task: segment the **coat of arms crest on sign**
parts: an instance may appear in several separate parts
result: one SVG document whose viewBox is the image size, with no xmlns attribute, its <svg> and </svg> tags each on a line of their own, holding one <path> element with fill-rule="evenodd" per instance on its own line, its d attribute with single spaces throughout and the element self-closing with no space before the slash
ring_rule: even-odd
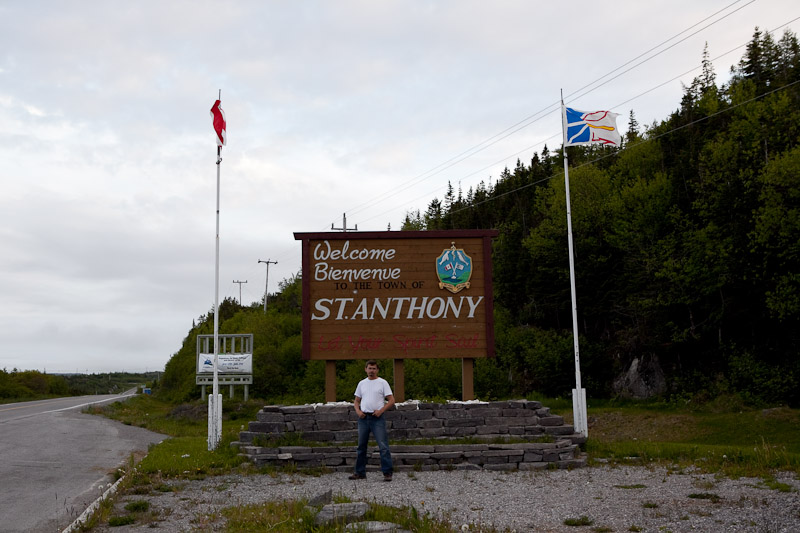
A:
<svg viewBox="0 0 800 533">
<path fill-rule="evenodd" d="M 444 249 L 440 255 L 436 258 L 436 268 L 439 281 L 439 288 L 448 290 L 453 293 L 457 293 L 463 289 L 470 287 L 470 280 L 472 272 L 472 258 L 466 254 L 463 249 L 456 248 L 454 241 L 449 249 Z"/>
</svg>

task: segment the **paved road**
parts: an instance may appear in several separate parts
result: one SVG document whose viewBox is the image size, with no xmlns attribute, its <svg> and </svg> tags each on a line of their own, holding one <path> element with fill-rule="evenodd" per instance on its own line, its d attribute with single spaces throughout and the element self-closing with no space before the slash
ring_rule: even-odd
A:
<svg viewBox="0 0 800 533">
<path fill-rule="evenodd" d="M 113 481 L 112 473 L 119 467 L 127 463 L 132 453 L 145 453 L 150 444 L 162 441 L 166 436 L 143 429 L 129 426 L 98 416 L 81 413 L 87 405 L 113 402 L 130 397 L 132 391 L 123 395 L 97 395 L 0 405 L 0 509 L 0 532 L 59 532 L 71 524 Z"/>
</svg>

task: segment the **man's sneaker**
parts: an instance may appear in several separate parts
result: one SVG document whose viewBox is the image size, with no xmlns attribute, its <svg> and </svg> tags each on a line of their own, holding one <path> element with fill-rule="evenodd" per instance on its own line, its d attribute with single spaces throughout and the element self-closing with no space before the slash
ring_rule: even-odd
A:
<svg viewBox="0 0 800 533">
<path fill-rule="evenodd" d="M 355 473 L 351 475 L 350 475 L 348 479 L 352 480 L 356 480 L 365 479 L 366 477 L 367 476 Z"/>
<path fill-rule="evenodd" d="M 391 482 L 392 480 L 392 474 L 390 473 L 388 474 L 384 474 L 384 481 L 387 482 Z"/>
</svg>

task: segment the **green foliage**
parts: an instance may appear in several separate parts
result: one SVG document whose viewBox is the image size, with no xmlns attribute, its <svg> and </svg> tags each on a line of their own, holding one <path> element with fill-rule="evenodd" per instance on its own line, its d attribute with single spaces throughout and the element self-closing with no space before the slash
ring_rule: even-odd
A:
<svg viewBox="0 0 800 533">
<path fill-rule="evenodd" d="M 150 504 L 147 500 L 137 500 L 128 503 L 124 507 L 126 511 L 134 513 L 137 512 L 145 512 L 149 510 Z"/>
<path fill-rule="evenodd" d="M 60 396 L 70 396 L 72 392 L 66 379 L 62 376 L 46 374 L 36 371 L 19 371 L 15 369 L 10 372 L 3 368 L 0 372 L 0 403 Z"/>
<path fill-rule="evenodd" d="M 157 474 L 166 478 L 176 477 L 201 478 L 206 476 L 226 473 L 243 462 L 243 458 L 237 455 L 238 450 L 229 446 L 230 440 L 222 442 L 216 451 L 208 451 L 207 437 L 175 437 L 164 441 L 151 449 L 139 465 L 138 470 L 143 474 Z"/>
<path fill-rule="evenodd" d="M 108 519 L 108 525 L 112 527 L 116 527 L 134 524 L 136 519 L 130 515 L 126 515 L 124 516 L 115 516 Z"/>
</svg>

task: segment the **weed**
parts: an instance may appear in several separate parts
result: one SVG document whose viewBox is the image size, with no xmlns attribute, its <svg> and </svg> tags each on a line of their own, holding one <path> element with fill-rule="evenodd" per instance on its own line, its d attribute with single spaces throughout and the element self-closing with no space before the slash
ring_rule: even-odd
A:
<svg viewBox="0 0 800 533">
<path fill-rule="evenodd" d="M 711 481 L 695 479 L 692 484 L 695 487 L 699 489 L 703 489 L 707 490 L 711 489 L 716 485 Z"/>
<path fill-rule="evenodd" d="M 766 488 L 772 490 L 776 490 L 780 492 L 793 492 L 796 490 L 790 485 L 785 483 L 779 482 L 772 476 L 769 476 L 759 482 L 757 486 L 760 488 Z"/>
<path fill-rule="evenodd" d="M 643 528 L 635 525 L 633 525 L 628 528 L 628 531 L 636 533 L 643 531 Z"/>
<path fill-rule="evenodd" d="M 642 507 L 645 508 L 651 509 L 656 508 L 660 507 L 659 506 L 657 503 L 648 501 L 646 501 L 642 503 Z"/>
<path fill-rule="evenodd" d="M 714 493 L 703 492 L 705 493 L 692 493 L 688 495 L 689 498 L 698 499 L 704 499 L 712 501 L 712 503 L 717 503 L 721 501 L 721 497 Z"/>
<path fill-rule="evenodd" d="M 135 523 L 135 518 L 129 514 L 125 516 L 115 516 L 108 519 L 108 526 L 115 527 L 133 524 Z"/>
<path fill-rule="evenodd" d="M 150 504 L 147 500 L 137 500 L 129 503 L 124 506 L 125 510 L 132 513 L 141 512 L 145 512 L 149 510 Z"/>
<path fill-rule="evenodd" d="M 564 520 L 564 525 L 571 526 L 589 526 L 593 524 L 593 520 L 584 515 L 579 518 L 569 518 Z"/>
<path fill-rule="evenodd" d="M 348 496 L 340 492 L 335 495 L 332 496 L 332 503 L 340 504 L 343 503 L 352 503 L 352 499 Z"/>
<path fill-rule="evenodd" d="M 646 488 L 646 485 L 640 484 L 636 484 L 632 485 L 614 485 L 615 488 L 626 489 L 637 489 Z"/>
</svg>

